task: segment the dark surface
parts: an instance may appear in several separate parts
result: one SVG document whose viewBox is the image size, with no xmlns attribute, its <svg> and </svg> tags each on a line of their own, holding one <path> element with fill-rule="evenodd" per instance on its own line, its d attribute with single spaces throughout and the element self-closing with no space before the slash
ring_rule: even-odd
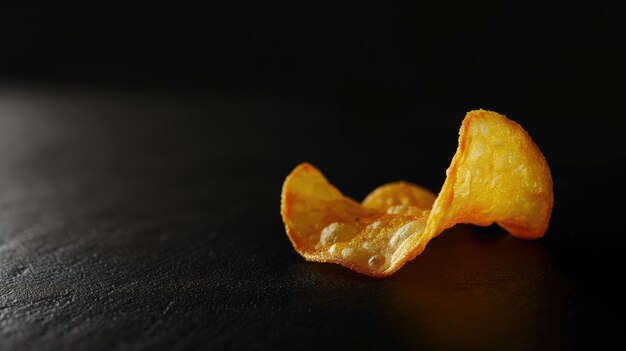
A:
<svg viewBox="0 0 626 351">
<path fill-rule="evenodd" d="M 0 10 L 0 350 L 279 349 L 352 349 L 355 345 L 375 349 L 623 349 L 624 292 L 619 286 L 624 275 L 626 127 L 624 121 L 625 8 L 617 2 L 470 2 L 453 6 L 448 2 L 266 0 L 155 4 L 81 4 L 5 2 Z M 425 252 L 388 279 L 371 279 L 335 265 L 305 262 L 292 248 L 278 214 L 282 179 L 300 162 L 310 161 L 346 194 L 360 200 L 377 185 L 404 178 L 438 192 L 456 146 L 458 128 L 465 112 L 476 108 L 495 109 L 523 125 L 541 148 L 551 168 L 555 187 L 555 206 L 547 237 L 536 241 L 515 240 L 496 227 L 457 226 L 431 242 Z"/>
<path fill-rule="evenodd" d="M 336 265 L 305 262 L 291 247 L 279 216 L 279 195 L 283 178 L 298 162 L 308 160 L 319 166 L 340 189 L 359 199 L 377 185 L 401 178 L 438 190 L 456 145 L 456 134 L 464 111 L 422 111 L 380 123 L 346 123 L 340 112 L 300 101 L 207 96 L 172 97 L 91 91 L 3 88 L 0 101 L 0 350 L 72 349 L 77 350 L 269 348 L 342 349 L 357 346 L 373 348 L 492 349 L 548 349 L 577 346 L 617 346 L 624 326 L 623 292 L 618 289 L 616 278 L 622 276 L 623 205 L 603 203 L 624 193 L 623 189 L 606 190 L 610 182 L 624 179 L 624 127 L 613 122 L 564 120 L 530 113 L 508 114 L 527 128 L 546 155 L 554 173 L 556 206 L 550 228 L 545 239 L 534 241 L 515 240 L 496 227 L 457 226 L 431 242 L 425 252 L 388 279 L 372 279 Z M 412 117 L 428 114 L 433 120 Z"/>
</svg>

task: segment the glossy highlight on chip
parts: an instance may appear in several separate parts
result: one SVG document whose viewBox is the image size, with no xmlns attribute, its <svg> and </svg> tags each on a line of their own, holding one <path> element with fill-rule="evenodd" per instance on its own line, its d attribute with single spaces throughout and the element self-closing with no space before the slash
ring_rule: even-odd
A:
<svg viewBox="0 0 626 351">
<path fill-rule="evenodd" d="M 485 226 L 496 223 L 514 236 L 526 239 L 543 237 L 547 229 L 553 203 L 552 181 L 549 168 L 540 150 L 520 125 L 495 112 L 477 110 L 468 112 L 460 128 L 458 148 L 447 171 L 447 176 L 438 196 L 423 188 L 406 182 L 389 183 L 373 190 L 361 204 L 345 196 L 329 182 L 318 169 L 307 163 L 300 164 L 287 176 L 282 189 L 281 212 L 288 236 L 297 252 L 310 261 L 333 262 L 373 277 L 386 277 L 420 254 L 431 239 L 458 223 L 468 223 Z"/>
</svg>

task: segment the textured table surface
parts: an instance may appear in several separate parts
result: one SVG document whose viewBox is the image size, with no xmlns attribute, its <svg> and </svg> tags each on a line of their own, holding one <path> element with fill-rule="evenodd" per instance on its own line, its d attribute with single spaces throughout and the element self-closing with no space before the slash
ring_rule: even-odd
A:
<svg viewBox="0 0 626 351">
<path fill-rule="evenodd" d="M 509 115 L 524 125 L 543 150 L 553 168 L 556 196 L 555 212 L 547 237 L 537 241 L 515 240 L 496 227 L 457 226 L 431 242 L 425 252 L 388 279 L 371 279 L 336 265 L 305 262 L 291 247 L 278 214 L 280 189 L 285 175 L 299 162 L 307 160 L 319 166 L 340 189 L 359 200 L 377 185 L 402 178 L 438 190 L 456 145 L 456 133 L 464 111 L 430 111 L 432 118 L 408 116 L 382 121 L 342 119 L 342 112 L 307 102 L 201 96 L 168 98 L 122 93 L 4 89 L 0 93 L 0 350 L 98 350 L 263 348 L 346 349 L 356 346 L 382 350 L 387 348 L 478 349 L 548 349 L 588 345 L 615 345 L 624 329 L 623 296 L 616 283 L 624 266 L 619 247 L 623 243 L 622 204 L 602 205 L 625 190 L 604 191 L 608 183 L 624 177 L 624 130 L 622 126 L 585 120 L 544 120 L 539 116 Z M 583 136 L 593 141 L 587 146 L 580 141 Z"/>
</svg>

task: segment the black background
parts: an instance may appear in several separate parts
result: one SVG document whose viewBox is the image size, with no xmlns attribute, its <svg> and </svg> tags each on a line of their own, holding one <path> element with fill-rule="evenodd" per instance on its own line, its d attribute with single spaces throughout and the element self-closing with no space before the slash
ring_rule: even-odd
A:
<svg viewBox="0 0 626 351">
<path fill-rule="evenodd" d="M 0 110 L 0 345 L 3 349 L 284 348 L 342 348 L 353 346 L 416 348 L 523 349 L 620 345 L 624 323 L 623 291 L 617 286 L 623 274 L 623 188 L 625 152 L 623 112 L 624 8 L 602 2 L 425 4 L 381 1 L 329 2 L 218 2 L 202 5 L 0 5 Z M 457 131 L 465 112 L 478 107 L 498 111 L 523 124 L 544 153 L 553 172 L 556 204 L 547 237 L 531 242 L 511 239 L 501 229 L 459 226 L 432 242 L 426 252 L 387 280 L 370 279 L 337 266 L 304 262 L 291 248 L 278 214 L 280 187 L 286 174 L 302 160 L 316 164 L 345 194 L 360 199 L 379 184 L 403 178 L 438 191 L 456 146 Z"/>
</svg>

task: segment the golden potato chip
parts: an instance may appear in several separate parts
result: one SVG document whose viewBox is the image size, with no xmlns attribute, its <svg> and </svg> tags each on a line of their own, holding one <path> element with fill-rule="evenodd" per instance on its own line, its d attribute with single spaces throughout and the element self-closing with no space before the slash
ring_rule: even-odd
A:
<svg viewBox="0 0 626 351">
<path fill-rule="evenodd" d="M 469 223 L 485 226 L 495 222 L 514 236 L 530 239 L 543 236 L 547 228 L 553 203 L 552 182 L 549 169 L 542 154 L 521 126 L 494 112 L 480 110 L 469 112 L 461 125 L 458 148 L 447 171 L 447 178 L 438 197 L 421 187 L 404 182 L 391 183 L 377 188 L 360 204 L 341 194 L 314 166 L 304 163 L 295 168 L 283 184 L 281 212 L 288 236 L 296 249 L 308 261 L 333 262 L 374 277 L 384 277 L 393 273 L 409 260 L 420 254 L 430 239 L 457 223 Z"/>
</svg>

